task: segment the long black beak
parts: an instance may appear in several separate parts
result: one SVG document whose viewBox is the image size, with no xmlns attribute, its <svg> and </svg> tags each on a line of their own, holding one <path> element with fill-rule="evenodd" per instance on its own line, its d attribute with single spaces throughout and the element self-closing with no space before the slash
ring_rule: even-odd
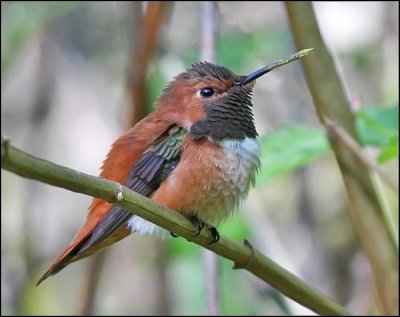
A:
<svg viewBox="0 0 400 317">
<path fill-rule="evenodd" d="M 258 78 L 274 69 L 284 65 L 301 58 L 307 55 L 311 52 L 315 50 L 314 48 L 309 48 L 300 51 L 285 58 L 277 61 L 261 68 L 253 72 L 248 75 L 241 81 L 236 83 L 237 84 L 244 85 L 248 83 L 253 81 Z"/>
</svg>

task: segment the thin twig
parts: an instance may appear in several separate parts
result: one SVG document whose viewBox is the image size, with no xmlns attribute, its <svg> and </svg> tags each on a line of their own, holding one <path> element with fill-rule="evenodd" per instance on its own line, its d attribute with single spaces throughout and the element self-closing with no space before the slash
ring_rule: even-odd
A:
<svg viewBox="0 0 400 317">
<path fill-rule="evenodd" d="M 203 254 L 204 276 L 205 294 L 207 315 L 215 316 L 220 315 L 219 288 L 219 275 L 218 258 L 216 254 L 204 248 Z M 216 11 L 215 4 L 211 1 L 206 1 L 201 3 L 201 22 L 200 61 L 207 61 L 213 63 L 215 62 L 215 40 L 216 36 L 215 32 L 216 28 Z"/>
<path fill-rule="evenodd" d="M 363 152 L 361 148 L 357 142 L 351 137 L 349 133 L 337 124 L 331 120 L 325 117 L 323 123 L 327 131 L 329 137 L 332 141 L 330 142 L 342 142 L 345 147 L 350 150 L 357 159 L 366 167 L 370 169 L 375 171 L 389 187 L 397 193 L 399 193 L 398 185 L 384 172 L 370 160 L 368 158 Z"/>
<path fill-rule="evenodd" d="M 184 238 L 208 249 L 234 262 L 236 268 L 244 268 L 266 282 L 290 298 L 319 314 L 328 315 L 349 315 L 345 308 L 335 303 L 322 293 L 305 283 L 294 275 L 283 268 L 267 257 L 263 255 L 249 244 L 240 244 L 221 235 L 219 242 L 210 244 L 212 236 L 209 230 L 204 230 L 197 236 L 193 235 L 194 228 L 190 221 L 183 216 L 115 182 L 90 175 L 37 158 L 17 149 L 6 142 L 2 141 L 1 148 L 2 169 L 10 171 L 23 177 L 40 181 L 45 183 L 109 201 L 131 212 L 136 215 Z"/>
<path fill-rule="evenodd" d="M 102 252 L 95 255 L 91 260 L 87 268 L 88 270 L 87 277 L 84 281 L 81 307 L 79 309 L 79 315 L 84 316 L 89 316 L 94 314 L 94 307 L 95 299 L 101 274 L 102 268 L 104 264 L 104 260 L 105 260 L 108 253 Z"/>
</svg>

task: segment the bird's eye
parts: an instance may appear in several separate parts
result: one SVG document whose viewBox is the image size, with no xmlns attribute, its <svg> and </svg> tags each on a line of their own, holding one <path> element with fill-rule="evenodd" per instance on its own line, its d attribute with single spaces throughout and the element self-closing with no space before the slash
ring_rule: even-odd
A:
<svg viewBox="0 0 400 317">
<path fill-rule="evenodd" d="M 210 87 L 205 87 L 198 91 L 198 95 L 203 98 L 208 98 L 212 97 L 215 93 L 214 89 Z"/>
</svg>

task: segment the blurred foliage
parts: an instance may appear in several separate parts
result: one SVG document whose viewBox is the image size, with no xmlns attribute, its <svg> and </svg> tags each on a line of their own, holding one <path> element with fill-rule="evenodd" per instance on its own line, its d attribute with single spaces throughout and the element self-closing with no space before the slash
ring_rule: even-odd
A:
<svg viewBox="0 0 400 317">
<path fill-rule="evenodd" d="M 217 64 L 231 68 L 235 72 L 249 73 L 249 66 L 256 60 L 263 60 L 266 64 L 272 61 L 267 59 L 271 52 L 274 52 L 275 57 L 284 56 L 287 54 L 287 47 L 291 46 L 290 34 L 284 29 L 272 30 L 263 30 L 252 33 L 244 33 L 240 34 L 230 33 L 219 33 L 217 43 Z"/>
<path fill-rule="evenodd" d="M 398 105 L 390 107 L 383 107 L 378 105 L 374 105 L 360 109 L 356 115 L 356 126 L 358 138 L 362 145 L 367 146 L 373 146 L 379 149 L 380 152 L 377 158 L 377 162 L 381 164 L 388 163 L 390 160 L 399 159 L 398 147 L 399 115 L 399 109 Z M 379 195 L 380 202 L 383 209 L 383 213 L 391 235 L 398 247 L 399 222 L 398 221 L 398 195 L 384 189 L 382 182 L 375 177 L 375 187 Z"/>
<path fill-rule="evenodd" d="M 217 37 L 217 50 L 216 55 L 217 59 L 216 63 L 224 66 L 239 74 L 239 72 L 247 73 L 253 60 L 258 59 L 264 60 L 266 64 L 273 59 L 268 60 L 267 57 L 270 52 L 274 52 L 275 58 L 287 55 L 287 47 L 293 46 L 291 45 L 289 33 L 285 30 L 278 29 L 273 32 L 268 32 L 268 30 L 264 30 L 252 33 L 227 33 L 219 31 Z M 149 104 L 153 104 L 153 102 L 158 97 L 168 81 L 162 74 L 160 70 L 160 64 L 156 62 L 151 67 L 147 77 L 147 82 L 149 89 Z M 198 47 L 194 45 L 181 52 L 179 56 L 183 65 L 188 66 L 198 61 Z"/>
<path fill-rule="evenodd" d="M 290 37 L 286 30 L 279 29 L 273 32 L 268 30 L 263 30 L 252 33 L 228 33 L 218 29 L 216 48 L 216 64 L 223 65 L 237 72 L 242 71 L 248 71 L 248 65 L 254 60 L 258 58 L 265 59 L 271 51 L 275 52 L 277 56 L 283 56 L 288 52 L 284 50 L 287 46 L 291 46 Z M 185 65 L 189 65 L 199 60 L 198 46 L 192 46 L 191 48 L 182 52 L 181 53 L 180 57 Z"/>
<path fill-rule="evenodd" d="M 23 44 L 29 39 L 37 35 L 47 27 L 52 20 L 54 20 L 81 5 L 83 5 L 79 2 L 59 2 L 48 2 L 38 5 L 34 2 L 19 2 L 18 5 L 13 5 L 12 3 L 2 4 L 2 26 L 2 42 L 8 45 L 2 45 L 2 76 L 4 72 L 6 72 L 11 61 Z M 7 10 L 7 14 L 4 14 L 3 9 Z M 7 6 L 5 9 L 3 6 Z"/>
<path fill-rule="evenodd" d="M 261 186 L 267 182 L 271 177 L 288 173 L 305 166 L 330 151 L 330 146 L 324 131 L 305 127 L 301 127 L 290 124 L 285 124 L 260 139 L 261 149 L 261 158 L 262 166 L 259 174 L 257 178 L 257 185 Z M 399 110 L 398 106 L 388 108 L 384 108 L 380 106 L 370 106 L 362 109 L 356 113 L 356 125 L 359 138 L 362 145 L 373 145 L 381 148 L 381 152 L 378 158 L 378 163 L 383 163 L 391 159 L 398 157 L 398 148 Z"/>
<path fill-rule="evenodd" d="M 356 127 L 360 142 L 364 145 L 373 145 L 381 148 L 382 150 L 378 158 L 378 163 L 383 163 L 398 156 L 398 149 L 399 113 L 399 107 L 397 106 L 386 108 L 379 106 L 372 106 L 366 107 L 357 112 L 356 121 Z"/>
<path fill-rule="evenodd" d="M 297 169 L 308 164 L 313 160 L 330 151 L 329 143 L 323 131 L 304 127 L 295 126 L 291 124 L 287 124 L 261 138 L 260 142 L 261 146 L 261 168 L 260 173 L 257 178 L 257 184 L 262 185 L 272 177 L 286 173 Z"/>
</svg>

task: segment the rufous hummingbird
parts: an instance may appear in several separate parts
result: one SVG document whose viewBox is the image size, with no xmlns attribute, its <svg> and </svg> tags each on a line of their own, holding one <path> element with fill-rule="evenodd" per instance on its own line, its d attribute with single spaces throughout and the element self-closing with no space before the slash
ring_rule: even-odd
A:
<svg viewBox="0 0 400 317">
<path fill-rule="evenodd" d="M 227 68 L 206 62 L 195 63 L 187 71 L 180 74 L 166 87 L 156 101 L 157 109 L 128 130 L 114 142 L 103 164 L 100 176 L 120 183 L 141 194 L 189 218 L 195 226 L 197 235 L 204 226 L 211 230 L 214 242 L 218 242 L 219 236 L 215 226 L 228 217 L 231 213 L 247 195 L 255 180 L 256 173 L 260 164 L 260 149 L 253 117 L 252 104 L 252 91 L 256 79 L 274 69 L 309 54 L 314 49 L 306 49 L 262 68 L 248 75 L 237 75 Z M 133 233 L 166 235 L 167 231 L 109 202 L 94 197 L 89 209 L 86 221 L 71 242 L 40 279 L 37 284 L 61 270 L 71 263 L 91 255 Z"/>
</svg>

